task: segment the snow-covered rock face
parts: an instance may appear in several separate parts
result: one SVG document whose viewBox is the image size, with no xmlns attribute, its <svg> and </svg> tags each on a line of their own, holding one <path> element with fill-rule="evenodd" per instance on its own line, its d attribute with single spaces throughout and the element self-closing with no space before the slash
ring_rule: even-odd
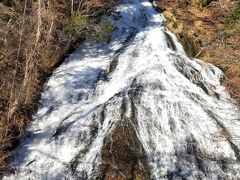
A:
<svg viewBox="0 0 240 180">
<path fill-rule="evenodd" d="M 128 121 L 135 133 L 146 156 L 149 167 L 149 179 L 240 179 L 240 143 L 239 139 L 240 133 L 240 125 L 238 112 L 221 84 L 223 74 L 218 68 L 196 59 L 189 59 L 178 42 L 175 36 L 162 26 L 163 16 L 156 13 L 147 0 L 121 0 L 116 12 L 121 18 L 112 19 L 115 29 L 111 43 L 107 45 L 92 45 L 86 42 L 56 70 L 48 82 L 43 93 L 40 107 L 29 129 L 12 162 L 16 169 L 16 174 L 4 177 L 4 179 L 95 179 L 99 176 L 99 168 L 104 161 L 102 153 L 105 140 L 111 136 L 119 122 Z M 123 171 L 119 170 L 119 175 L 124 179 Z"/>
</svg>

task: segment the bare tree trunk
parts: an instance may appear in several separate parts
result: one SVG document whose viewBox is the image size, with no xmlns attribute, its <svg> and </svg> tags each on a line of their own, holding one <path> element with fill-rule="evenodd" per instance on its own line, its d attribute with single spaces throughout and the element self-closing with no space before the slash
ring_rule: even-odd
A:
<svg viewBox="0 0 240 180">
<path fill-rule="evenodd" d="M 73 7 L 74 3 L 73 0 L 71 0 L 71 15 L 73 15 L 73 9 L 74 11 Z"/>
<path fill-rule="evenodd" d="M 26 13 L 27 1 L 28 0 L 25 0 L 24 7 L 23 15 L 23 19 L 22 21 L 20 34 L 18 47 L 17 58 L 16 56 L 15 70 L 13 80 L 10 96 L 9 101 L 8 111 L 7 116 L 7 118 L 8 124 L 9 122 L 16 110 L 18 105 L 18 101 L 16 100 L 13 102 L 12 102 L 14 98 L 14 92 L 13 94 L 14 89 L 13 91 L 15 85 L 15 81 L 17 68 L 18 63 L 17 63 L 19 56 L 21 48 L 22 39 L 24 26 L 24 18 Z"/>
<path fill-rule="evenodd" d="M 38 24 L 36 36 L 36 46 L 39 40 L 40 34 L 40 28 L 42 23 L 41 18 L 41 6 L 42 2 L 41 1 L 43 0 L 38 0 Z"/>
</svg>

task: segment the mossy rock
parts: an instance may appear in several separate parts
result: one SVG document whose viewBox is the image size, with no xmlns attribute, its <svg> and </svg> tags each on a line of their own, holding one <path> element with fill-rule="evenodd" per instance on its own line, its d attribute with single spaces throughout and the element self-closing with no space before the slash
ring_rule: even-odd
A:
<svg viewBox="0 0 240 180">
<path fill-rule="evenodd" d="M 178 50 L 177 49 L 175 44 L 171 36 L 166 32 L 164 32 L 166 39 L 168 47 L 174 51 Z"/>
<path fill-rule="evenodd" d="M 118 57 L 114 57 L 112 61 L 111 60 L 108 70 L 109 75 L 110 74 L 114 71 L 115 71 L 116 68 L 118 64 Z"/>
<path fill-rule="evenodd" d="M 182 34 L 178 34 L 177 36 L 184 49 L 186 53 L 189 57 L 194 57 L 196 56 L 198 51 L 197 52 L 197 47 L 196 47 L 194 42 L 193 41 L 188 35 Z"/>
</svg>

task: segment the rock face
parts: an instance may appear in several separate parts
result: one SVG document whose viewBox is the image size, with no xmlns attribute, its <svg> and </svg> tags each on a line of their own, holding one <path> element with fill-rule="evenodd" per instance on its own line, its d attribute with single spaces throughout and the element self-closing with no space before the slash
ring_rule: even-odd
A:
<svg viewBox="0 0 240 180">
<path fill-rule="evenodd" d="M 110 44 L 100 44 L 94 45 L 87 42 L 61 66 L 55 72 L 46 85 L 39 111 L 35 116 L 35 120 L 29 128 L 29 132 L 17 152 L 12 162 L 16 169 L 15 174 L 3 178 L 8 179 L 47 179 L 110 180 L 114 179 L 121 180 L 197 179 L 240 179 L 239 147 L 240 149 L 239 134 L 240 123 L 238 119 L 239 112 L 232 102 L 221 83 L 224 75 L 217 67 L 193 58 L 189 58 L 175 36 L 163 26 L 164 17 L 155 11 L 147 0 L 122 0 L 116 11 L 121 17 L 112 21 L 115 29 Z"/>
<path fill-rule="evenodd" d="M 102 148 L 101 163 L 99 170 L 101 175 L 96 179 L 106 180 L 110 180 L 114 179 L 119 180 L 130 180 L 139 179 L 146 180 L 150 179 L 150 171 L 146 155 L 143 148 L 141 143 L 136 134 L 135 129 L 132 122 L 127 122 L 132 120 L 122 119 L 124 120 L 119 122 L 115 128 L 110 136 L 105 139 L 104 144 Z"/>
</svg>

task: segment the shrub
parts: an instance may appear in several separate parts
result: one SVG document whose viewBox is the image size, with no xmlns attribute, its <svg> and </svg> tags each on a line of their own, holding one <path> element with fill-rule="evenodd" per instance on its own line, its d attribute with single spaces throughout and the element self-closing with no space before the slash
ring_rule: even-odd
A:
<svg viewBox="0 0 240 180">
<path fill-rule="evenodd" d="M 237 5 L 237 6 L 233 11 L 229 12 L 229 13 L 225 18 L 225 24 L 226 26 L 230 26 L 236 23 L 240 18 L 240 1 Z"/>
<path fill-rule="evenodd" d="M 89 21 L 87 16 L 82 13 L 84 12 L 78 11 L 77 12 L 76 11 L 68 21 L 65 28 L 70 35 L 75 36 L 80 36 L 83 30 L 87 29 L 90 23 L 89 22 L 91 21 Z"/>
<path fill-rule="evenodd" d="M 113 30 L 113 27 L 111 23 L 107 18 L 103 18 L 98 26 L 95 26 L 95 32 L 92 37 L 92 40 L 95 42 L 109 42 L 111 39 L 111 34 Z"/>
</svg>

